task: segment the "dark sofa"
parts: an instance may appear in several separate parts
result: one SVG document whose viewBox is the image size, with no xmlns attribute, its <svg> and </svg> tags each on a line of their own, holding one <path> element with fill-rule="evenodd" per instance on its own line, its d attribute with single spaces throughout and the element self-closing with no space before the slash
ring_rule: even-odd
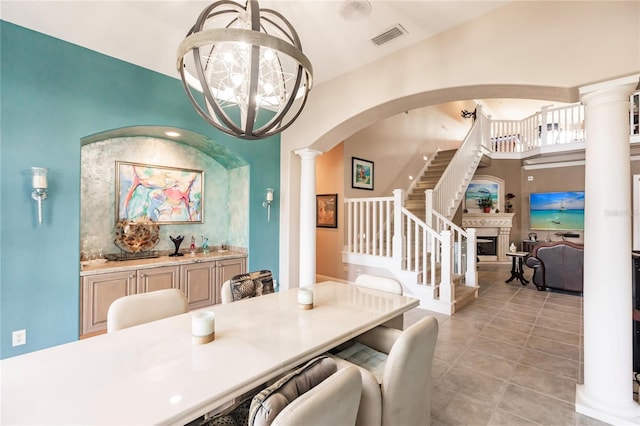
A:
<svg viewBox="0 0 640 426">
<path fill-rule="evenodd" d="M 545 290 L 548 288 L 582 293 L 583 289 L 583 246 L 565 241 L 557 241 L 537 244 L 526 261 L 526 265 L 534 269 L 533 277 L 532 281 L 540 291 Z"/>
</svg>

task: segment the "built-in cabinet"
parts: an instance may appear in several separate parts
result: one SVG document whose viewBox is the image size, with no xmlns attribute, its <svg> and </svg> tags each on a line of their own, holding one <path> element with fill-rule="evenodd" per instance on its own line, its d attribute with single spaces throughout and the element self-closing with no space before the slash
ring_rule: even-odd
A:
<svg viewBox="0 0 640 426">
<path fill-rule="evenodd" d="M 152 266 L 146 262 L 142 265 L 136 265 L 136 261 L 128 261 L 126 267 L 121 264 L 110 268 L 108 264 L 97 270 L 81 273 L 81 317 L 80 332 L 81 338 L 106 331 L 107 310 L 113 301 L 124 296 L 170 288 L 179 288 L 186 294 L 190 310 L 200 308 L 221 302 L 220 289 L 223 282 L 238 274 L 246 273 L 246 255 L 215 260 L 204 258 L 186 258 L 178 264 L 162 265 L 162 259 L 156 260 Z"/>
<path fill-rule="evenodd" d="M 181 287 L 187 299 L 190 309 L 198 308 L 218 303 L 217 296 L 219 292 L 216 266 L 218 262 L 213 261 L 209 262 L 199 262 L 180 266 L 180 277 Z"/>
<path fill-rule="evenodd" d="M 165 289 L 180 287 L 179 272 L 180 268 L 177 266 L 168 266 L 164 267 L 158 267 L 149 269 L 137 270 L 136 273 L 136 293 L 143 293 Z"/>
</svg>

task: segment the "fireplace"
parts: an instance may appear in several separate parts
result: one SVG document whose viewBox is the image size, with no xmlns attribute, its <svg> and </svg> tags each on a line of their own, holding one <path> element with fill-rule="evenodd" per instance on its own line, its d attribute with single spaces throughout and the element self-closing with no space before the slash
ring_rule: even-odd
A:
<svg viewBox="0 0 640 426">
<path fill-rule="evenodd" d="M 477 256 L 497 256 L 497 240 L 498 240 L 496 236 L 483 236 L 477 238 Z"/>
<path fill-rule="evenodd" d="M 514 213 L 465 213 L 462 217 L 462 225 L 464 229 L 476 228 L 477 251 L 477 256 L 480 261 L 499 262 L 505 262 L 509 261 L 506 255 L 509 249 L 510 241 L 510 233 L 512 226 Z"/>
</svg>

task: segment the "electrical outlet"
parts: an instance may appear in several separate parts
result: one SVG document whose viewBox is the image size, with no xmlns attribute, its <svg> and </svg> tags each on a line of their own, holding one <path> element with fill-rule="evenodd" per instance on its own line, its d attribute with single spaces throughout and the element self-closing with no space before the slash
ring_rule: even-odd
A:
<svg viewBox="0 0 640 426">
<path fill-rule="evenodd" d="M 23 330 L 17 330 L 12 332 L 12 345 L 13 347 L 22 345 L 26 344 L 26 329 L 21 329 Z"/>
</svg>

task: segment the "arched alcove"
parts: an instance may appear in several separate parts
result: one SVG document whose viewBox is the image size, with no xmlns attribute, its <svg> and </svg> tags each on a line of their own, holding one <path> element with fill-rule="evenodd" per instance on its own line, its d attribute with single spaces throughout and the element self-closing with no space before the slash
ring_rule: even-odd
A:
<svg viewBox="0 0 640 426">
<path fill-rule="evenodd" d="M 160 228 L 160 241 L 154 249 L 158 251 L 172 251 L 174 247 L 168 236 L 184 235 L 186 241 L 182 248 L 187 247 L 191 236 L 195 237 L 197 246 L 201 245 L 203 236 L 207 238 L 210 246 L 224 245 L 244 249 L 248 249 L 249 231 L 249 166 L 244 160 L 221 145 L 199 134 L 187 130 L 161 126 L 136 126 L 111 130 L 88 136 L 81 140 L 81 219 L 80 224 L 81 252 L 85 256 L 120 252 L 114 243 L 114 225 L 116 221 L 116 163 L 123 162 L 203 171 L 203 188 L 202 223 L 188 223 L 162 224 Z"/>
</svg>

